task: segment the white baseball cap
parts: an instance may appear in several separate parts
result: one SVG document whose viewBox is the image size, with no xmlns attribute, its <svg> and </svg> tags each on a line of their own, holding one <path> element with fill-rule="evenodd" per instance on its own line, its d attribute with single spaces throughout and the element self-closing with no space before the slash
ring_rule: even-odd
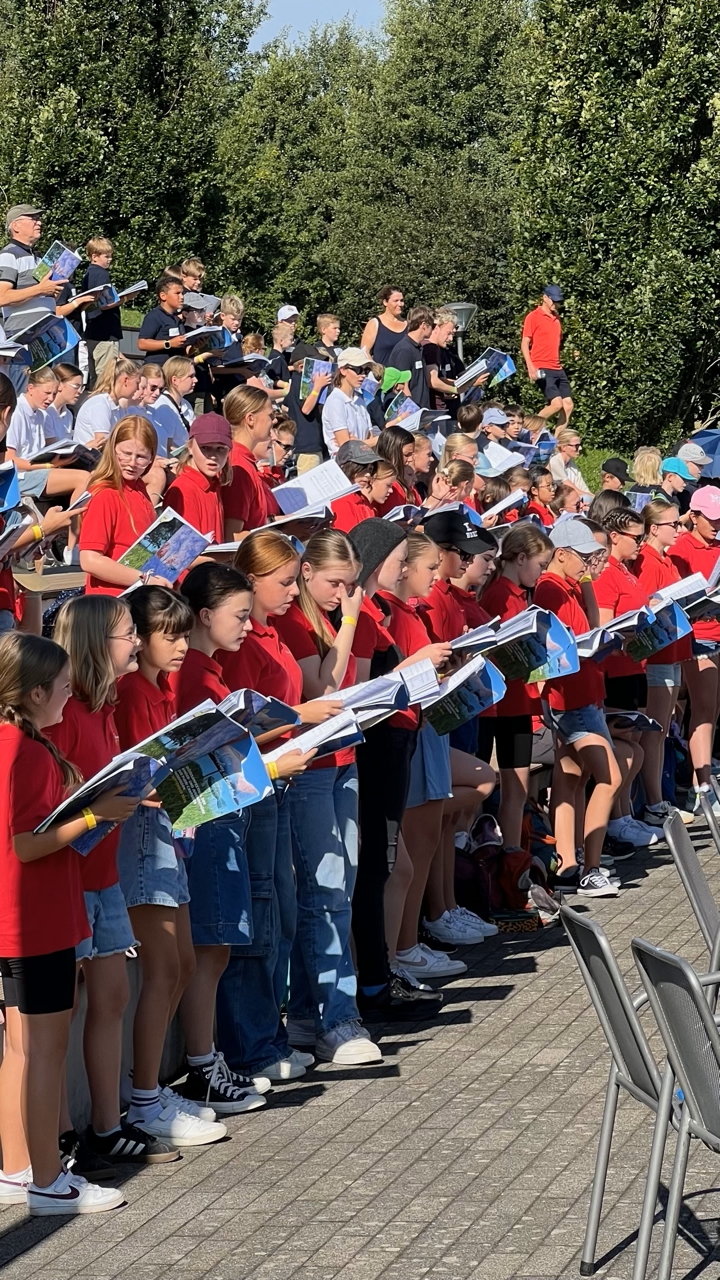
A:
<svg viewBox="0 0 720 1280">
<path fill-rule="evenodd" d="M 549 534 L 550 539 L 554 546 L 575 551 L 582 555 L 591 555 L 599 551 L 599 546 L 590 530 L 576 519 L 569 519 L 552 528 Z"/>
<path fill-rule="evenodd" d="M 679 447 L 677 456 L 686 463 L 690 462 L 698 466 L 702 467 L 710 463 L 712 460 L 704 451 L 700 445 L 690 442 Z"/>
<path fill-rule="evenodd" d="M 279 322 L 291 320 L 299 315 L 298 309 L 292 305 L 284 305 L 277 311 L 277 321 Z"/>
</svg>

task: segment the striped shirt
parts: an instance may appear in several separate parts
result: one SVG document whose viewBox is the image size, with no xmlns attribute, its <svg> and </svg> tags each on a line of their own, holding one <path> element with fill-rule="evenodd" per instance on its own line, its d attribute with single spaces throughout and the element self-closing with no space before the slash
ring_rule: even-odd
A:
<svg viewBox="0 0 720 1280">
<path fill-rule="evenodd" d="M 10 283 L 15 290 L 22 290 L 38 284 L 32 273 L 40 260 L 30 248 L 12 239 L 0 252 L 0 283 Z M 49 314 L 55 314 L 56 308 L 55 297 L 51 294 L 37 296 L 20 303 L 10 303 L 0 307 L 0 321 L 8 337 L 17 333 Z"/>
</svg>

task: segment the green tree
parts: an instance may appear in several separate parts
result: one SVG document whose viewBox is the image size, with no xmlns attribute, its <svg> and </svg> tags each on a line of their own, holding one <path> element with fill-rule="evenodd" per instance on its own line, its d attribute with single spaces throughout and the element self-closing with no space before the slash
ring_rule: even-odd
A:
<svg viewBox="0 0 720 1280">
<path fill-rule="evenodd" d="M 8 203 L 35 199 L 47 207 L 46 233 L 82 243 L 92 234 L 105 233 L 115 241 L 117 278 L 122 280 L 153 273 L 174 257 L 191 252 L 214 254 L 224 215 L 224 194 L 217 167 L 217 133 L 230 96 L 238 92 L 248 68 L 247 41 L 263 10 L 259 0 L 149 0 L 140 7 L 122 0 L 110 10 L 101 0 L 2 0 L 0 7 L 0 98 L 0 188 Z"/>
<path fill-rule="evenodd" d="M 537 0 L 517 46 L 513 75 L 518 114 L 513 154 L 517 172 L 513 273 L 518 313 L 535 302 L 544 280 L 555 279 L 566 291 L 564 360 L 573 380 L 578 424 L 591 442 L 628 450 L 641 443 L 669 440 L 702 413 L 716 379 L 720 285 L 720 173 L 717 129 L 720 8 L 707 0 L 678 0 L 671 6 L 651 0 L 599 0 L 591 6 L 581 0 Z"/>
</svg>

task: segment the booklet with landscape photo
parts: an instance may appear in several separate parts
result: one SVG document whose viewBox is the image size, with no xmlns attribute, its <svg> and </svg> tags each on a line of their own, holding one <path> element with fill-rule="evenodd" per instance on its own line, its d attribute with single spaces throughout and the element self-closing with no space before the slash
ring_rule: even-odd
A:
<svg viewBox="0 0 720 1280">
<path fill-rule="evenodd" d="M 201 326 L 195 329 L 187 331 L 184 336 L 186 346 L 192 348 L 192 355 L 196 356 L 203 353 L 222 349 L 230 344 L 230 334 L 221 326 Z"/>
<path fill-rule="evenodd" d="M 172 508 L 167 508 L 128 550 L 119 558 L 119 563 L 142 573 L 153 573 L 164 577 L 173 583 L 212 542 L 214 535 L 200 533 Z"/>
<path fill-rule="evenodd" d="M 687 615 L 677 602 L 669 601 L 653 613 L 652 620 L 649 625 L 638 631 L 626 644 L 626 652 L 636 662 L 643 661 L 684 637 L 692 633 L 692 627 Z"/>
<path fill-rule="evenodd" d="M 233 692 L 219 704 L 218 709 L 223 713 L 256 737 L 278 729 L 296 727 L 300 722 L 300 715 L 286 704 L 278 699 L 265 696 L 252 689 L 241 689 Z"/>
<path fill-rule="evenodd" d="M 56 239 L 32 272 L 36 282 L 41 282 L 49 275 L 52 280 L 70 280 L 82 259 L 82 255 L 78 254 L 66 246 L 60 241 Z"/>
<path fill-rule="evenodd" d="M 576 673 L 580 668 L 575 638 L 553 613 L 530 606 L 526 611 L 504 623 L 496 631 L 494 644 L 490 650 L 493 662 L 507 680 L 519 679 L 526 683 L 534 683 Z"/>
<path fill-rule="evenodd" d="M 515 372 L 515 367 L 510 357 L 500 350 L 488 347 L 483 352 L 476 360 L 455 379 L 455 388 L 459 393 L 472 385 L 482 374 L 488 374 L 492 380 L 491 385 L 495 385 L 496 380 L 501 381 Z M 495 375 L 503 375 L 496 379 Z M 505 368 L 509 372 L 504 372 Z"/>
<path fill-rule="evenodd" d="M 326 361 L 316 360 L 306 358 L 303 362 L 300 384 L 299 397 L 301 405 L 309 395 L 312 389 L 313 379 L 319 375 L 332 377 L 337 371 L 337 364 Z M 318 399 L 318 404 L 324 404 L 330 387 L 329 383 L 322 390 Z"/>
<path fill-rule="evenodd" d="M 421 412 L 421 407 L 410 397 L 403 391 L 397 393 L 387 407 L 384 413 L 385 422 L 388 423 L 394 421 L 405 419 L 416 413 Z"/>
<path fill-rule="evenodd" d="M 30 369 L 35 372 L 51 363 L 60 361 L 79 344 L 79 335 L 69 321 L 56 315 L 50 314 L 39 319 L 14 336 L 15 341 L 28 349 L 30 357 Z"/>
<path fill-rule="evenodd" d="M 424 716 L 439 735 L 444 735 L 459 727 L 502 699 L 506 691 L 506 683 L 500 671 L 491 663 L 486 661 L 482 655 L 476 655 L 463 666 L 440 683 L 438 692 L 423 702 Z"/>
</svg>

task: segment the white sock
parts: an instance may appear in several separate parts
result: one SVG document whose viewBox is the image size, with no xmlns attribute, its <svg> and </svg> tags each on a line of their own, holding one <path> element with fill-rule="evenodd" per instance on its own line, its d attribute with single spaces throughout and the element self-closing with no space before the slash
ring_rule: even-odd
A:
<svg viewBox="0 0 720 1280">
<path fill-rule="evenodd" d="M 188 1065 L 195 1067 L 213 1064 L 217 1055 L 217 1052 L 213 1043 L 211 1050 L 208 1054 L 192 1056 L 187 1054 L 187 1059 Z"/>
<path fill-rule="evenodd" d="M 159 1094 L 159 1087 L 155 1085 L 155 1089 L 145 1090 L 133 1088 L 131 1100 L 127 1115 L 127 1123 L 146 1122 L 155 1119 L 161 1112 L 163 1108 Z"/>
</svg>

